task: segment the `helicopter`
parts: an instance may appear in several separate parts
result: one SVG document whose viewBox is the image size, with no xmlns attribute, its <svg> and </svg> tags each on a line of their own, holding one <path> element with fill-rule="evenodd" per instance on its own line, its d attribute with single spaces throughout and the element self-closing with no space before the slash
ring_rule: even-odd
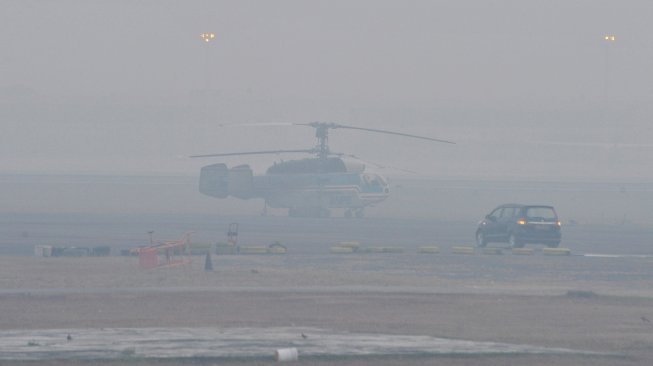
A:
<svg viewBox="0 0 653 366">
<path fill-rule="evenodd" d="M 194 155 L 190 158 L 200 158 L 289 153 L 302 153 L 314 155 L 314 157 L 280 162 L 269 167 L 264 175 L 255 175 L 249 165 L 245 164 L 229 168 L 223 163 L 210 164 L 201 168 L 199 183 L 199 192 L 205 195 L 218 198 L 225 198 L 232 196 L 241 199 L 263 198 L 264 202 L 263 214 L 267 214 L 267 207 L 287 209 L 290 217 L 329 217 L 332 209 L 343 209 L 345 217 L 363 217 L 365 208 L 386 200 L 391 193 L 387 180 L 379 174 L 365 172 L 365 163 L 343 158 L 348 157 L 360 160 L 354 155 L 331 152 L 328 145 L 329 129 L 346 129 L 393 135 L 450 144 L 455 143 L 450 141 L 392 131 L 351 126 L 328 122 L 315 122 L 307 123 L 248 124 L 251 125 L 279 125 L 306 126 L 314 128 L 317 142 L 314 148 L 290 150 L 272 150 Z"/>
</svg>

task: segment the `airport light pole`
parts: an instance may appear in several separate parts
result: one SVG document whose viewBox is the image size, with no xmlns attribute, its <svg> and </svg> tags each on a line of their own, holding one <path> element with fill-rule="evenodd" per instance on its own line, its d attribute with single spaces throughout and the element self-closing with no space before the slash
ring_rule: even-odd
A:
<svg viewBox="0 0 653 366">
<path fill-rule="evenodd" d="M 149 237 L 150 245 L 153 245 L 153 235 L 154 231 L 148 231 Z"/>
<path fill-rule="evenodd" d="M 200 36 L 205 44 L 204 67 L 205 90 L 205 94 L 208 94 L 210 87 L 210 76 L 209 72 L 210 66 L 209 58 L 210 54 L 209 49 L 210 49 L 209 45 L 217 36 L 213 33 L 209 32 L 207 33 L 202 33 Z"/>
<path fill-rule="evenodd" d="M 616 41 L 616 35 L 605 35 L 603 39 L 605 44 L 604 51 L 605 49 L 604 58 L 604 84 L 603 86 L 604 102 L 607 103 L 609 102 L 609 79 L 610 69 L 609 71 L 610 65 L 610 48 L 614 46 L 611 45 Z"/>
</svg>

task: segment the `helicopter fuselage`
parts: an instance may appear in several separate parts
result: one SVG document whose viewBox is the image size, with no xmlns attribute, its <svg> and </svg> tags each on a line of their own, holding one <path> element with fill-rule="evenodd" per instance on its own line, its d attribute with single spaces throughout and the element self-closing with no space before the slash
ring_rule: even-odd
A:
<svg viewBox="0 0 653 366">
<path fill-rule="evenodd" d="M 389 194 L 389 189 L 384 179 L 380 175 L 365 173 L 309 173 L 307 174 L 279 175 L 267 175 L 254 177 L 254 190 L 260 192 L 270 207 L 279 208 L 317 207 L 330 208 L 359 209 L 385 200 Z"/>
<path fill-rule="evenodd" d="M 295 160 L 276 164 L 268 169 L 267 174 L 255 176 L 249 166 L 241 165 L 228 169 L 225 164 L 215 164 L 203 167 L 200 178 L 200 192 L 213 197 L 224 198 L 231 196 L 243 199 L 263 198 L 266 205 L 273 208 L 288 208 L 291 216 L 328 216 L 328 209 L 335 208 L 362 213 L 362 209 L 385 200 L 389 195 L 390 191 L 386 181 L 381 175 L 364 172 L 364 165 L 346 162 L 338 158 L 330 158 L 326 165 L 318 159 L 309 159 Z"/>
</svg>

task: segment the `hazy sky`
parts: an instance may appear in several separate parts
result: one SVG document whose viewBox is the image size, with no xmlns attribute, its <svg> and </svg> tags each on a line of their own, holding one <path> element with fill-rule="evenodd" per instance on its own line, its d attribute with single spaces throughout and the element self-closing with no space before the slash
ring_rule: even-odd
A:
<svg viewBox="0 0 653 366">
<path fill-rule="evenodd" d="M 177 173 L 192 174 L 205 162 L 188 162 L 175 156 L 202 153 L 309 147 L 314 143 L 311 130 L 218 130 L 213 122 L 303 122 L 323 120 L 397 130 L 456 140 L 456 147 L 430 146 L 383 137 L 370 138 L 338 131 L 332 135 L 332 148 L 434 176 L 518 177 L 629 177 L 650 180 L 653 100 L 653 3 L 649 1 L 98 1 L 52 1 L 0 0 L 0 122 L 2 126 L 0 170 L 7 172 Z M 246 160 L 231 158 L 229 164 L 250 162 L 262 169 L 275 158 Z M 214 32 L 218 37 L 208 45 L 200 41 L 201 32 Z M 207 86 L 214 91 L 208 106 L 199 100 Z M 616 42 L 605 42 L 604 35 L 616 35 Z"/>
<path fill-rule="evenodd" d="M 652 27 L 653 4 L 648 1 L 269 1 L 4 1 L 0 17 L 2 44 L 2 86 L 26 85 L 56 100 L 117 94 L 137 98 L 159 98 L 184 95 L 190 90 L 202 87 L 204 50 L 198 34 L 208 31 L 217 33 L 210 54 L 212 87 L 228 90 L 252 90 L 274 95 L 401 100 L 445 100 L 482 101 L 528 97 L 593 98 L 602 88 L 606 42 L 601 38 L 607 33 L 618 36 L 611 53 L 615 71 L 622 71 L 629 90 L 620 90 L 620 95 L 632 97 L 653 96 L 653 74 L 647 71 L 653 55 Z"/>
</svg>

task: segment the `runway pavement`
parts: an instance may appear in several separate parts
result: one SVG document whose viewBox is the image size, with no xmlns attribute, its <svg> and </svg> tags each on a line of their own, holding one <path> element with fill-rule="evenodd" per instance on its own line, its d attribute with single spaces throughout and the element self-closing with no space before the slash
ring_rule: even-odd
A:
<svg viewBox="0 0 653 366">
<path fill-rule="evenodd" d="M 340 218 L 317 219 L 274 216 L 236 216 L 189 214 L 17 214 L 0 214 L 0 255 L 32 255 L 34 245 L 90 247 L 106 245 L 112 247 L 115 253 L 124 248 L 132 248 L 149 244 L 149 231 L 153 231 L 154 241 L 175 240 L 180 238 L 187 232 L 192 232 L 190 241 L 200 243 L 227 242 L 226 232 L 230 222 L 237 222 L 240 226 L 238 240 L 241 245 L 260 246 L 279 241 L 295 253 L 322 253 L 341 241 L 359 241 L 362 245 L 373 246 L 402 247 L 407 252 L 413 251 L 420 246 L 435 245 L 444 248 L 465 245 L 473 245 L 477 221 L 451 221 L 431 219 L 403 219 L 381 218 L 348 219 Z M 561 246 L 569 248 L 576 254 L 589 253 L 599 255 L 653 255 L 653 228 L 639 225 L 603 225 L 575 224 L 562 226 L 563 240 Z"/>
</svg>

